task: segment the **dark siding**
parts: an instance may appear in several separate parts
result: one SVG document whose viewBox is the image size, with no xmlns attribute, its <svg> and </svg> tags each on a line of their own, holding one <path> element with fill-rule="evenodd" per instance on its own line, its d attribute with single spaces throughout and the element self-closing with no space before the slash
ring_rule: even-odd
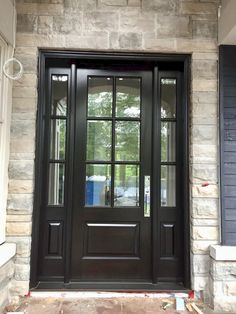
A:
<svg viewBox="0 0 236 314">
<path fill-rule="evenodd" d="M 236 46 L 221 46 L 220 49 L 220 113 L 221 135 L 221 193 L 222 197 L 221 201 L 222 217 L 222 244 L 227 245 L 236 245 Z"/>
</svg>

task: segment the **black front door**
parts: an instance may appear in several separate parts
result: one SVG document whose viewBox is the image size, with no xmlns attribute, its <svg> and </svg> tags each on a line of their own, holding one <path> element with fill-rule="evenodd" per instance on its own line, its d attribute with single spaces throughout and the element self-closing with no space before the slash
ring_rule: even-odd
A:
<svg viewBox="0 0 236 314">
<path fill-rule="evenodd" d="M 114 64 L 99 67 L 83 63 L 83 66 L 76 64 L 64 68 L 50 67 L 46 68 L 45 101 L 45 110 L 41 116 L 44 134 L 41 147 L 42 153 L 40 208 L 40 229 L 37 265 L 37 281 L 44 287 L 92 288 L 119 289 L 154 289 L 160 287 L 163 282 L 182 284 L 184 280 L 183 225 L 183 204 L 184 190 L 181 186 L 183 169 L 183 109 L 181 103 L 182 84 L 181 71 L 159 71 L 156 65 L 127 66 Z"/>
<path fill-rule="evenodd" d="M 77 69 L 76 121 L 75 151 L 74 160 L 74 184 L 71 265 L 71 279 L 76 280 L 105 281 L 151 280 L 151 229 L 150 206 L 150 182 L 145 183 L 145 178 L 149 178 L 151 173 L 151 140 L 152 136 L 150 122 L 152 118 L 152 108 L 150 100 L 152 81 L 152 72 L 90 70 Z"/>
</svg>

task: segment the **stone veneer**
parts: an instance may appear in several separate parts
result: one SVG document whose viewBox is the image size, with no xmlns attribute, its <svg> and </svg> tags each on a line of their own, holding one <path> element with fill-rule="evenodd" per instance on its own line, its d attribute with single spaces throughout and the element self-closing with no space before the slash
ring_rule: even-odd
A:
<svg viewBox="0 0 236 314">
<path fill-rule="evenodd" d="M 191 270 L 192 290 L 203 291 L 205 296 L 209 296 L 209 267 L 210 263 L 209 246 L 219 242 L 218 191 L 218 121 L 217 63 L 218 59 L 217 32 L 217 22 L 218 0 L 17 0 L 17 21 L 16 50 L 15 56 L 24 64 L 24 74 L 21 80 L 15 82 L 13 92 L 13 107 L 11 133 L 11 148 L 9 170 L 9 188 L 7 218 L 7 241 L 17 243 L 14 279 L 11 290 L 12 296 L 25 295 L 28 291 L 30 263 L 31 229 L 32 221 L 35 147 L 35 127 L 37 104 L 37 68 L 38 48 L 58 48 L 63 49 L 120 51 L 168 53 L 192 53 L 191 75 L 190 130 L 190 206 L 191 228 Z M 202 187 L 202 181 L 209 181 L 209 186 Z"/>
</svg>

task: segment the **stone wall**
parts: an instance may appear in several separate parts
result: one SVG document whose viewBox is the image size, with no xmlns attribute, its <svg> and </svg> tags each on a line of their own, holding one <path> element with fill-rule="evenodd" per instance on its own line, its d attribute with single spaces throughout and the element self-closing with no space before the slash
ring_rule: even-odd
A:
<svg viewBox="0 0 236 314">
<path fill-rule="evenodd" d="M 17 242 L 17 251 L 14 294 L 26 294 L 28 287 L 31 232 L 31 222 L 33 193 L 35 146 L 35 126 L 37 95 L 37 59 L 39 47 L 52 48 L 85 50 L 130 51 L 134 52 L 138 51 L 162 53 L 192 53 L 191 76 L 190 131 L 190 172 L 191 262 L 192 288 L 198 291 L 204 290 L 207 294 L 208 290 L 209 270 L 209 246 L 218 242 L 219 237 L 218 232 L 218 130 L 217 81 L 217 62 L 218 58 L 217 35 L 217 16 L 218 0 L 57 0 L 17 0 L 18 20 L 17 18 L 16 57 L 23 63 L 25 71 L 23 78 L 15 83 L 13 93 L 13 108 L 11 134 L 11 150 L 9 170 L 10 181 L 9 186 L 7 226 L 8 240 Z M 209 182 L 208 186 L 202 187 L 203 180 Z"/>
<path fill-rule="evenodd" d="M 11 285 L 11 279 L 13 278 L 14 272 L 14 263 L 13 259 L 11 259 L 0 268 L 0 314 L 4 313 L 3 312 L 4 307 L 6 306 L 9 301 L 10 297 L 9 293 Z"/>
</svg>

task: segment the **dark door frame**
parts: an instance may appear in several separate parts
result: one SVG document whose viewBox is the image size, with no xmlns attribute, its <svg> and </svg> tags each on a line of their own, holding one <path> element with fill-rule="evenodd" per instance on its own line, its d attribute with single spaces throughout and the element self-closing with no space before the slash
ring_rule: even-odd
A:
<svg viewBox="0 0 236 314">
<path fill-rule="evenodd" d="M 40 230 L 40 202 L 42 194 L 41 188 L 42 176 L 42 166 L 41 162 L 43 155 L 43 142 L 45 127 L 43 122 L 43 118 L 45 114 L 45 84 L 44 80 L 45 74 L 45 70 L 47 62 L 63 63 L 69 66 L 72 62 L 81 61 L 92 61 L 105 62 L 109 61 L 120 62 L 124 61 L 149 63 L 151 62 L 158 65 L 166 63 L 182 63 L 183 67 L 183 115 L 184 135 L 182 141 L 184 155 L 183 162 L 183 172 L 182 176 L 183 180 L 183 186 L 186 196 L 183 201 L 184 207 L 184 255 L 184 288 L 190 288 L 190 226 L 189 203 L 189 169 L 188 165 L 189 153 L 189 105 L 190 86 L 189 88 L 190 76 L 190 66 L 191 56 L 186 54 L 166 54 L 144 53 L 98 52 L 85 52 L 71 51 L 49 50 L 39 49 L 38 69 L 39 73 L 38 90 L 38 104 L 36 128 L 35 178 L 34 200 L 33 219 L 31 255 L 30 288 L 33 289 L 38 286 L 37 271 L 38 249 L 40 238 L 39 232 Z M 141 290 L 175 290 L 184 289 L 176 285 L 166 283 L 165 285 L 152 285 L 146 284 L 142 285 Z M 66 283 L 64 284 L 54 282 L 41 288 L 50 289 L 66 289 Z M 124 290 L 124 288 L 114 288 L 104 285 L 100 289 L 107 290 Z M 158 102 L 158 90 L 154 91 L 154 102 Z M 157 242 L 156 233 L 153 233 L 152 243 Z M 155 249 L 153 252 L 153 260 L 157 259 Z M 65 277 L 69 270 L 67 265 L 65 269 Z M 67 223 L 68 227 L 71 219 L 70 213 Z M 69 250 L 71 244 L 67 243 L 66 250 Z M 72 81 L 75 74 L 72 67 Z M 82 284 L 81 289 L 87 289 Z M 74 289 L 72 284 L 69 289 Z M 72 105 L 75 99 L 71 99 Z M 157 217 L 153 216 L 153 222 Z M 154 167 L 153 171 L 158 171 Z M 154 75 L 158 75 L 157 71 Z"/>
</svg>

